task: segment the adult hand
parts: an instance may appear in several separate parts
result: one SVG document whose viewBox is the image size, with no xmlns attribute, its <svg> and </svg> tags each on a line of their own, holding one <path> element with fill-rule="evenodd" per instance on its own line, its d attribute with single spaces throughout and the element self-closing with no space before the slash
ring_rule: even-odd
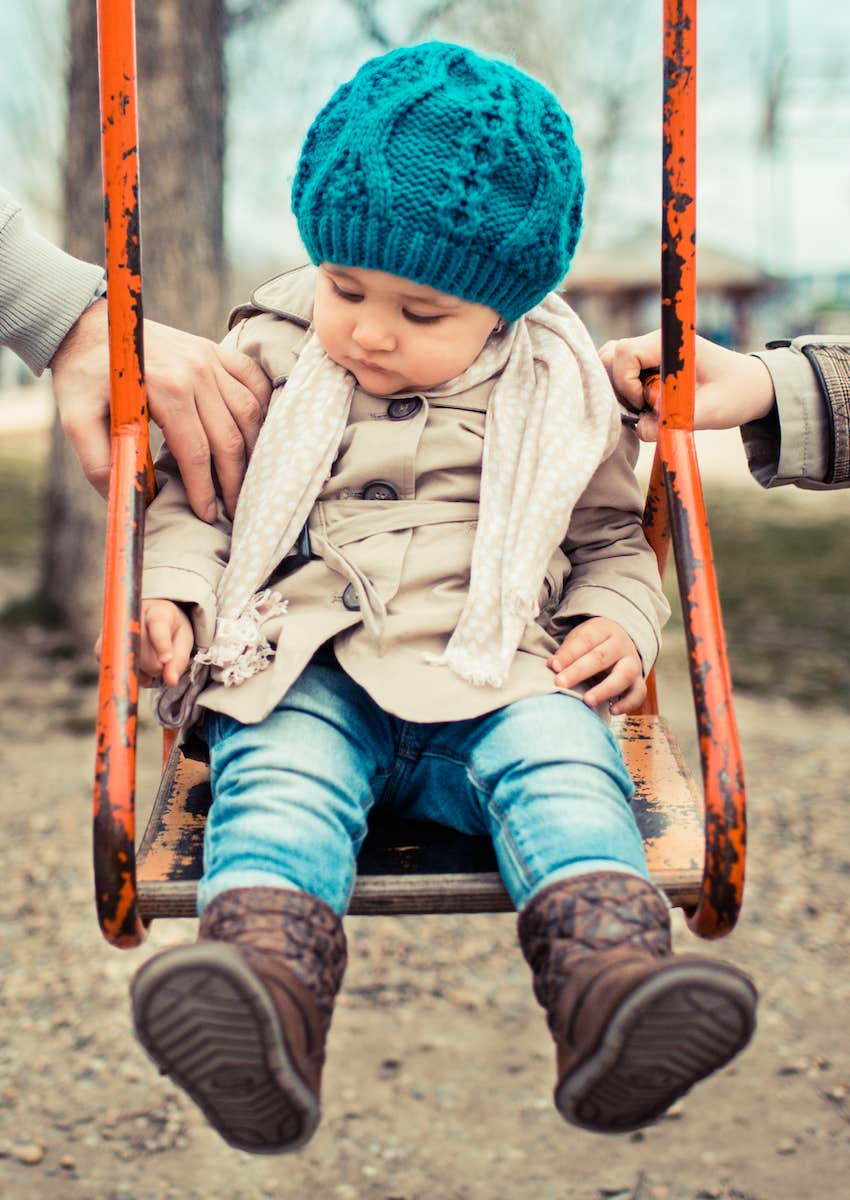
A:
<svg viewBox="0 0 850 1200">
<path fill-rule="evenodd" d="M 773 386 L 769 371 L 761 359 L 726 349 L 702 337 L 697 337 L 695 364 L 696 382 L 694 420 L 694 429 L 717 429 L 730 428 L 767 416 L 774 404 Z M 649 401 L 639 374 L 646 369 L 660 369 L 661 349 L 661 332 L 656 330 L 641 336 L 609 341 L 598 351 L 615 389 L 627 406 L 637 411 L 643 410 Z M 650 409 L 642 414 L 637 425 L 638 434 L 643 441 L 656 441 L 658 429 L 658 415 Z"/>
<path fill-rule="evenodd" d="M 548 662 L 559 687 L 574 688 L 580 683 L 593 679 L 592 685 L 581 697 L 587 705 L 595 708 L 607 700 L 612 714 L 627 713 L 640 704 L 646 694 L 641 660 L 633 641 L 615 621 L 602 617 L 593 617 L 584 621 L 571 630 L 556 653 Z"/>
<path fill-rule="evenodd" d="M 151 417 L 160 427 L 177 462 L 194 512 L 203 520 L 213 521 L 217 513 L 211 468 L 213 462 L 225 507 L 232 516 L 249 458 L 265 416 L 271 390 L 269 380 L 256 362 L 244 355 L 205 339 L 146 319 L 144 326 L 145 362 L 148 405 Z M 109 487 L 109 379 L 107 301 L 99 300 L 83 313 L 64 339 L 50 364 L 61 422 L 89 481 L 105 497 Z"/>
</svg>

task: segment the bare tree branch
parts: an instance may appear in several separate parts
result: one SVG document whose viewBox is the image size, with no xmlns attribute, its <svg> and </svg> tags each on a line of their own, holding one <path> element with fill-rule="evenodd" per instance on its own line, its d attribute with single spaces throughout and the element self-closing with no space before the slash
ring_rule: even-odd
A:
<svg viewBox="0 0 850 1200">
<path fill-rule="evenodd" d="M 776 153 L 782 138 L 782 117 L 794 82 L 787 21 L 787 10 L 784 4 L 779 4 L 771 14 L 767 52 L 763 58 L 759 75 L 761 111 L 757 137 L 759 146 L 769 154 Z"/>
<path fill-rule="evenodd" d="M 391 50 L 400 43 L 387 32 L 378 19 L 376 0 L 347 0 L 359 21 L 362 31 L 366 37 L 375 42 L 384 50 Z M 417 41 L 439 21 L 457 7 L 461 0 L 436 0 L 423 10 L 401 38 L 401 43 L 412 43 Z"/>
<path fill-rule="evenodd" d="M 229 32 L 235 28 L 241 27 L 256 20 L 260 20 L 288 5 L 289 0 L 229 0 L 227 5 L 225 31 Z"/>
<path fill-rule="evenodd" d="M 58 235 L 61 224 L 60 179 L 65 150 L 65 94 L 63 84 L 65 69 L 65 26 L 60 5 L 54 0 L 36 0 L 29 6 L 22 6 L 17 18 L 19 30 L 12 70 L 0 70 L 0 159 L 4 164 L 4 183 L 35 213 L 40 224 L 47 223 L 51 233 Z"/>
<path fill-rule="evenodd" d="M 360 22 L 362 30 L 365 36 L 374 41 L 384 50 L 392 49 L 394 44 L 386 32 L 379 24 L 375 10 L 375 0 L 349 0 L 350 5 L 354 11 Z"/>
<path fill-rule="evenodd" d="M 410 30 L 408 40 L 415 41 L 442 18 L 450 13 L 452 9 L 456 8 L 460 0 L 437 0 L 423 12 Z"/>
</svg>

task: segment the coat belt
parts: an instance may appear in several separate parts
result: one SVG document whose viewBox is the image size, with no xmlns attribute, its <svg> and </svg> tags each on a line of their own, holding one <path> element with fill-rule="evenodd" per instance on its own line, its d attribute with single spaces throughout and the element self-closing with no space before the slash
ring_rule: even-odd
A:
<svg viewBox="0 0 850 1200">
<path fill-rule="evenodd" d="M 386 616 L 386 605 L 371 581 L 348 559 L 343 550 L 346 545 L 376 534 L 405 531 L 428 525 L 478 522 L 479 502 L 457 501 L 392 501 L 332 500 L 316 502 L 310 516 L 308 526 L 312 552 L 356 587 L 363 622 L 375 639 L 380 641 Z"/>
</svg>

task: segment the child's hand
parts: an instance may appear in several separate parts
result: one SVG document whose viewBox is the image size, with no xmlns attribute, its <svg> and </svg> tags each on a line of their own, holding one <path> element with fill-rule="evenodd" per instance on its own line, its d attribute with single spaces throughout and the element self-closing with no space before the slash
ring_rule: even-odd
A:
<svg viewBox="0 0 850 1200">
<path fill-rule="evenodd" d="M 194 635 L 192 625 L 186 613 L 176 604 L 171 601 L 162 599 L 147 599 L 142 601 L 140 663 L 140 680 L 143 686 L 150 686 L 155 678 L 161 676 L 164 683 L 169 686 L 175 686 L 188 665 L 194 645 Z"/>
<path fill-rule="evenodd" d="M 633 642 L 621 627 L 614 621 L 602 616 L 588 619 L 571 630 L 556 653 L 546 664 L 556 673 L 556 682 L 560 687 L 571 688 L 595 676 L 600 676 L 582 697 L 589 707 L 597 707 L 608 699 L 610 712 L 615 715 L 629 712 L 641 702 L 646 694 L 641 661 Z"/>
</svg>

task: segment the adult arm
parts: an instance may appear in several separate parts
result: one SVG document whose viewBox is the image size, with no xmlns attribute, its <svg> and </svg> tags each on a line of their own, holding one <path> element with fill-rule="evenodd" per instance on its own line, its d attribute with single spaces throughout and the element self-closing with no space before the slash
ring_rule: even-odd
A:
<svg viewBox="0 0 850 1200">
<path fill-rule="evenodd" d="M 6 191 L 0 188 L 0 344 L 9 347 L 39 376 L 48 365 L 71 328 L 90 304 L 102 290 L 105 276 L 101 267 L 72 258 L 31 229 L 21 208 Z"/>
<path fill-rule="evenodd" d="M 850 484 L 850 339 L 809 335 L 790 342 L 771 343 L 769 349 L 750 356 L 731 351 L 702 338 L 696 338 L 695 429 L 731 428 L 740 424 L 751 472 L 765 488 L 791 483 L 807 488 L 838 488 Z M 629 407 L 640 410 L 645 402 L 639 373 L 645 369 L 657 369 L 660 361 L 660 330 L 643 336 L 606 343 L 599 352 L 617 390 Z M 657 438 L 657 417 L 649 410 L 639 419 L 637 430 L 643 441 Z"/>
<path fill-rule="evenodd" d="M 751 472 L 764 487 L 772 487 L 792 483 L 802 488 L 835 489 L 850 486 L 850 338 L 804 335 L 793 340 L 771 343 L 768 349 L 754 355 L 769 371 L 776 401 L 765 417 L 743 424 L 741 430 Z"/>
<path fill-rule="evenodd" d="M 72 258 L 33 231 L 19 205 L 0 188 L 0 344 L 10 346 L 37 375 L 50 365 L 61 422 L 90 482 L 105 495 L 109 477 L 109 377 L 107 316 L 102 268 Z M 147 320 L 144 329 L 148 401 L 152 419 L 162 428 L 181 469 L 192 508 L 204 520 L 215 520 L 217 499 L 212 465 L 228 512 L 234 511 L 248 457 L 258 436 L 270 394 L 270 381 L 256 363 L 232 348 Z"/>
<path fill-rule="evenodd" d="M 264 418 L 270 392 L 270 381 L 257 363 L 231 348 L 147 319 L 144 323 L 145 374 L 150 415 L 163 432 L 180 469 L 192 509 L 202 520 L 215 521 L 217 510 L 213 466 L 227 511 L 233 513 L 248 460 Z M 98 300 L 82 314 L 51 361 L 54 387 L 62 425 L 77 454 L 89 481 L 105 496 L 109 485 L 109 409 L 110 397 L 106 301 Z"/>
</svg>

